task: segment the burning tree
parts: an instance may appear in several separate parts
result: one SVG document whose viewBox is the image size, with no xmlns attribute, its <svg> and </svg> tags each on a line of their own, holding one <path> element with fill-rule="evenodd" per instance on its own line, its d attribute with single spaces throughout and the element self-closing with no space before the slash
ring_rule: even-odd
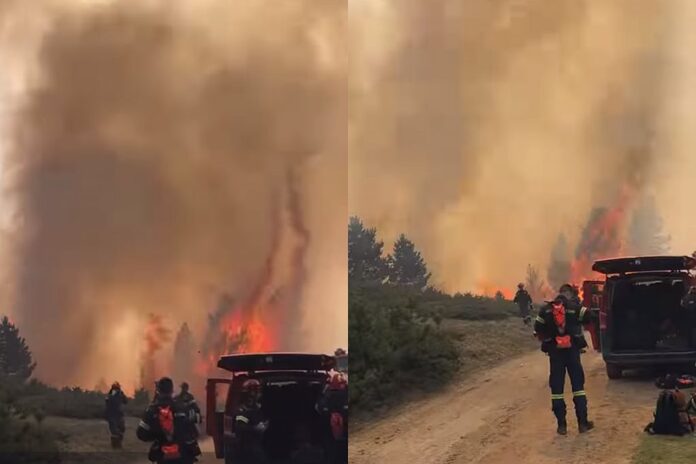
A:
<svg viewBox="0 0 696 464">
<path fill-rule="evenodd" d="M 300 303 L 306 276 L 305 260 L 310 240 L 310 234 L 304 223 L 297 181 L 293 172 L 288 172 L 286 203 L 281 203 L 279 194 L 271 219 L 271 234 L 269 250 L 264 263 L 256 278 L 244 294 L 223 294 L 216 309 L 209 317 L 208 329 L 202 349 L 202 358 L 195 368 L 198 375 L 205 376 L 214 370 L 220 355 L 230 353 L 265 352 L 296 346 L 300 333 L 301 320 Z M 282 263 L 281 247 L 289 242 L 289 263 Z M 286 265 L 290 271 L 290 276 L 281 276 L 278 268 Z M 283 232 L 290 232 L 294 239 L 285 243 Z M 283 223 L 284 216 L 288 222 Z"/>
<path fill-rule="evenodd" d="M 544 298 L 546 291 L 546 286 L 539 274 L 538 270 L 530 264 L 528 264 L 527 269 L 526 281 L 525 283 L 528 291 L 533 301 L 539 301 Z"/>
<path fill-rule="evenodd" d="M 549 284 L 553 289 L 557 289 L 565 283 L 569 282 L 571 277 L 571 259 L 569 251 L 569 246 L 567 241 L 565 235 L 561 233 L 559 235 L 552 251 L 549 266 L 547 272 L 547 280 Z"/>
<path fill-rule="evenodd" d="M 591 212 L 586 225 L 582 231 L 580 240 L 576 248 L 575 259 L 571 265 L 571 283 L 578 284 L 584 280 L 593 277 L 592 266 L 595 260 L 620 256 L 624 250 L 624 238 L 627 211 L 633 197 L 631 191 L 626 190 L 618 199 L 613 207 L 595 207 Z"/>
<path fill-rule="evenodd" d="M 174 342 L 173 363 L 173 376 L 176 381 L 190 381 L 194 372 L 194 353 L 195 349 L 193 337 L 187 323 L 184 323 L 178 332 Z"/>
<path fill-rule="evenodd" d="M 141 378 L 141 387 L 153 391 L 155 382 L 158 377 L 158 370 L 156 365 L 155 356 L 161 349 L 171 338 L 171 331 L 164 325 L 161 315 L 150 314 L 145 330 L 144 337 L 144 349 L 142 355 Z"/>
</svg>

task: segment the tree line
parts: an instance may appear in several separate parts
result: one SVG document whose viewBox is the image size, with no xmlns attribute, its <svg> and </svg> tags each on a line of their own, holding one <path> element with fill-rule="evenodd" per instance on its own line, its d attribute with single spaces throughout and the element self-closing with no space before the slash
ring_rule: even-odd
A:
<svg viewBox="0 0 696 464">
<path fill-rule="evenodd" d="M 427 288 L 431 275 L 421 254 L 416 248 L 414 243 L 402 233 L 393 244 L 391 253 L 384 255 L 384 242 L 377 239 L 377 228 L 367 228 L 359 217 L 350 217 L 348 232 L 348 242 L 349 246 L 348 267 L 349 281 L 354 283 L 371 284 L 389 284 L 423 289 Z"/>
</svg>

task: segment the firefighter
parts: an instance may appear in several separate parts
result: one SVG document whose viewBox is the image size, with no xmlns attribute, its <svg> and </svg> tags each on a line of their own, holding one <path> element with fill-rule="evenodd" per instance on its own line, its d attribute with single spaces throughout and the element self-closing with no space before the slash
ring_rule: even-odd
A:
<svg viewBox="0 0 696 464">
<path fill-rule="evenodd" d="M 191 423 L 194 424 L 194 428 L 196 433 L 196 437 L 198 437 L 198 430 L 197 425 L 202 422 L 202 415 L 199 407 L 193 395 L 189 391 L 189 385 L 187 382 L 183 382 L 180 386 L 181 389 L 179 394 L 173 400 L 178 403 L 181 408 L 185 410 L 188 418 Z"/>
<path fill-rule="evenodd" d="M 524 283 L 519 283 L 517 291 L 513 301 L 518 305 L 521 317 L 527 326 L 531 321 L 530 310 L 532 306 L 532 299 L 530 295 L 524 287 Z"/>
<path fill-rule="evenodd" d="M 581 353 L 587 346 L 582 330 L 582 323 L 587 322 L 591 316 L 591 311 L 581 305 L 574 287 L 565 283 L 559 290 L 560 294 L 551 302 L 542 307 L 535 321 L 535 333 L 541 342 L 541 350 L 549 356 L 550 366 L 549 386 L 551 390 L 552 404 L 552 410 L 558 422 L 557 432 L 561 435 L 567 435 L 566 406 L 563 393 L 566 371 L 570 378 L 579 433 L 590 431 L 594 426 L 593 422 L 588 420 L 587 400 L 584 388 L 584 373 L 581 362 Z"/>
<path fill-rule="evenodd" d="M 328 383 L 318 403 L 316 408 L 321 415 L 325 417 L 329 424 L 331 429 L 331 437 L 327 446 L 329 461 L 330 464 L 343 464 L 348 463 L 348 386 L 345 377 L 342 373 L 334 373 L 330 378 Z"/>
<path fill-rule="evenodd" d="M 263 448 L 263 436 L 268 427 L 268 421 L 264 419 L 260 405 L 261 385 L 257 379 L 247 379 L 242 385 L 242 403 L 233 413 L 235 434 L 234 453 L 234 463 L 245 464 L 262 464 L 267 462 L 265 452 Z"/>
<path fill-rule="evenodd" d="M 105 416 L 108 423 L 111 436 L 111 444 L 112 448 L 121 448 L 125 431 L 125 421 L 123 407 L 127 402 L 127 398 L 121 389 L 120 383 L 116 381 L 112 385 L 105 400 L 106 408 Z"/>
<path fill-rule="evenodd" d="M 191 428 L 192 424 L 185 411 L 173 398 L 173 381 L 167 377 L 163 377 L 156 384 L 156 398 L 145 412 L 143 418 L 140 422 L 136 432 L 137 436 L 141 441 L 152 442 L 148 457 L 150 461 L 160 464 L 190 464 L 197 461 L 196 457 L 201 454 L 196 438 L 192 435 Z"/>
</svg>

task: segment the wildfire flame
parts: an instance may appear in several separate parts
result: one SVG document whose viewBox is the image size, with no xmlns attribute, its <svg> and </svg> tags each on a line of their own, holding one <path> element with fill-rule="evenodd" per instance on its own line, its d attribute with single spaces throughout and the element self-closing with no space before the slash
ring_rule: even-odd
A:
<svg viewBox="0 0 696 464">
<path fill-rule="evenodd" d="M 476 287 L 478 294 L 488 297 L 494 297 L 499 291 L 505 299 L 509 300 L 513 299 L 514 291 L 510 289 L 497 286 L 491 282 L 486 280 L 480 280 Z"/>
<path fill-rule="evenodd" d="M 229 297 L 225 298 L 215 314 L 210 318 L 210 326 L 201 359 L 196 367 L 197 374 L 208 377 L 215 370 L 219 357 L 224 354 L 274 351 L 279 349 L 282 340 L 287 339 L 297 323 L 293 309 L 298 306 L 306 275 L 304 262 L 310 238 L 310 234 L 304 223 L 296 180 L 293 174 L 289 172 L 286 211 L 289 216 L 289 225 L 297 239 L 290 256 L 291 274 L 285 286 L 277 281 L 276 269 L 281 256 L 282 209 L 279 195 L 277 199 L 271 226 L 271 244 L 263 267 L 249 295 L 239 303 Z"/>
<path fill-rule="evenodd" d="M 571 282 L 576 285 L 581 286 L 583 280 L 601 279 L 603 277 L 591 270 L 592 266 L 596 260 L 617 257 L 624 254 L 625 246 L 625 230 L 627 222 L 627 217 L 635 196 L 633 190 L 627 187 L 622 190 L 615 204 L 611 207 L 595 210 L 584 230 L 577 248 L 575 259 L 571 264 Z"/>
</svg>

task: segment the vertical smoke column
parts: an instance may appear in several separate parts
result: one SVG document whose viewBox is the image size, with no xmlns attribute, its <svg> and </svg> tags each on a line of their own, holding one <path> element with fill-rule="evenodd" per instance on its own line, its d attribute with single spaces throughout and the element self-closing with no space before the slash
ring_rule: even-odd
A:
<svg viewBox="0 0 696 464">
<path fill-rule="evenodd" d="M 150 310 L 163 311 L 177 326 L 186 320 L 196 335 L 206 330 L 206 308 L 217 295 L 228 291 L 238 304 L 252 306 L 244 318 L 265 314 L 250 286 L 265 292 L 266 257 L 272 256 L 277 187 L 283 188 L 287 170 L 312 158 L 322 160 L 317 177 L 339 179 L 345 174 L 336 167 L 334 146 L 345 128 L 345 70 L 334 64 L 340 61 L 337 31 L 346 23 L 344 1 L 234 2 L 215 0 L 199 2 L 103 2 L 57 11 L 47 27 L 37 55 L 25 58 L 37 62 L 37 80 L 30 82 L 20 100 L 13 101 L 12 132 L 3 172 L 8 175 L 9 196 L 18 209 L 12 225 L 12 307 L 38 362 L 37 376 L 48 383 L 93 386 L 100 376 L 137 377 L 141 322 Z M 313 215 L 309 228 L 326 238 L 325 219 Z M 335 192 L 323 199 L 325 204 L 345 204 L 345 196 Z M 306 201 L 318 185 L 302 185 Z M 44 13 L 43 2 L 21 2 Z"/>
</svg>

